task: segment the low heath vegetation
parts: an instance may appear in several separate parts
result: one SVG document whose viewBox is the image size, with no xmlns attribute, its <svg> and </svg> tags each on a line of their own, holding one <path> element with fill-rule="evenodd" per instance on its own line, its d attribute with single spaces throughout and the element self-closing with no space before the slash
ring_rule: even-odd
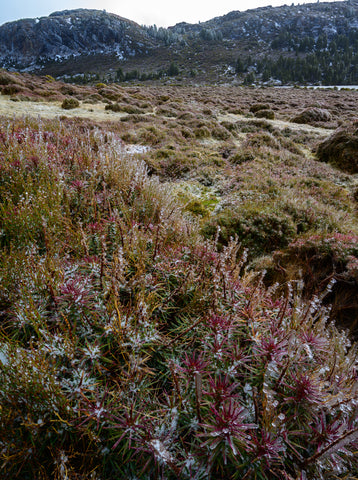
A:
<svg viewBox="0 0 358 480">
<path fill-rule="evenodd" d="M 331 132 L 290 123 L 291 113 L 277 107 L 272 91 L 256 91 L 255 108 L 251 108 L 241 90 L 192 88 L 189 103 L 186 88 L 109 87 L 100 83 L 95 87 L 74 87 L 73 97 L 82 102 L 92 88 L 107 98 L 102 111 L 121 114 L 115 122 L 97 122 L 75 118 L 0 118 L 0 471 L 3 479 L 129 479 L 352 480 L 358 476 L 358 362 L 353 315 L 342 325 L 337 314 L 343 281 L 350 281 L 352 295 L 357 292 L 358 266 L 355 178 L 315 159 L 312 149 Z M 272 111 L 281 121 L 253 118 L 253 113 Z M 0 83 L 5 88 L 14 80 L 10 73 Z M 47 80 L 44 88 L 56 89 L 57 81 Z"/>
</svg>

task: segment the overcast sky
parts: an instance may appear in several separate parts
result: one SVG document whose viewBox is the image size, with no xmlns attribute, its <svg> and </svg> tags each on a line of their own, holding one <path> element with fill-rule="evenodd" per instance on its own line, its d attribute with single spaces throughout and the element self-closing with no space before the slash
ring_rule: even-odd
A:
<svg viewBox="0 0 358 480">
<path fill-rule="evenodd" d="M 270 5 L 275 6 L 289 4 L 315 3 L 310 0 L 293 1 L 267 0 L 208 0 L 181 0 L 173 2 L 169 0 L 47 0 L 2 0 L 0 11 L 0 24 L 22 18 L 32 18 L 46 16 L 54 11 L 79 8 L 104 9 L 110 12 L 135 21 L 140 24 L 162 26 L 166 27 L 184 21 L 191 23 L 208 20 L 214 17 L 226 14 L 234 10 L 244 11 L 248 9 Z"/>
</svg>

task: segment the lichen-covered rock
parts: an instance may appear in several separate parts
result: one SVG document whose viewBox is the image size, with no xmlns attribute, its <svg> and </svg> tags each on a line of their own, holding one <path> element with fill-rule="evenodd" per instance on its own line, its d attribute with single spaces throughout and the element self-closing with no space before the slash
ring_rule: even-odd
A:
<svg viewBox="0 0 358 480">
<path fill-rule="evenodd" d="M 330 121 L 332 117 L 330 112 L 328 110 L 314 107 L 315 108 L 308 108 L 303 111 L 296 116 L 291 119 L 292 122 L 302 124 L 313 124 L 319 122 L 326 122 Z"/>
<path fill-rule="evenodd" d="M 338 129 L 329 137 L 318 146 L 316 154 L 319 160 L 329 163 L 345 172 L 355 174 L 353 173 L 358 173 L 358 120 L 349 125 L 346 125 Z"/>
</svg>

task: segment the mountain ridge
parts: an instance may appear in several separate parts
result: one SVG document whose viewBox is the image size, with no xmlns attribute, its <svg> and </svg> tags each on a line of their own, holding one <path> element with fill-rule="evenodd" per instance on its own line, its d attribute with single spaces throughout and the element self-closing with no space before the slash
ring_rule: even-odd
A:
<svg viewBox="0 0 358 480">
<path fill-rule="evenodd" d="M 293 6 L 265 7 L 243 11 L 233 11 L 202 23 L 193 24 L 181 22 L 171 27 L 142 26 L 118 15 L 99 10 L 79 9 L 54 12 L 47 17 L 20 20 L 0 25 L 0 65 L 5 68 L 26 71 L 38 71 L 59 76 L 67 74 L 85 74 L 103 72 L 113 76 L 117 71 L 117 80 L 123 81 L 127 76 L 137 80 L 163 76 L 171 63 L 178 64 L 175 70 L 187 79 L 195 76 L 198 82 L 201 77 L 216 81 L 231 81 L 239 79 L 244 82 L 275 80 L 285 83 L 295 81 L 331 82 L 339 80 L 344 83 L 358 83 L 358 0 L 316 3 Z M 307 73 L 302 77 L 301 70 Z"/>
<path fill-rule="evenodd" d="M 7 23 L 0 27 L 0 42 L 1 50 L 7 53 L 0 55 L 3 66 L 11 66 L 23 68 L 35 66 L 37 61 L 43 62 L 47 60 L 58 58 L 65 58 L 71 55 L 77 55 L 91 53 L 115 53 L 120 58 L 142 53 L 144 48 L 153 47 L 155 43 L 137 23 L 117 15 L 98 10 L 82 9 L 76 9 L 59 12 L 54 12 L 48 16 L 35 19 L 25 19 Z"/>
</svg>

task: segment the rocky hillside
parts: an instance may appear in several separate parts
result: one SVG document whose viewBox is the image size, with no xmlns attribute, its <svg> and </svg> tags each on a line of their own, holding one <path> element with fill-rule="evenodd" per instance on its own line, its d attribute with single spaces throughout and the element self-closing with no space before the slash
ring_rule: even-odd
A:
<svg viewBox="0 0 358 480">
<path fill-rule="evenodd" d="M 53 13 L 49 16 L 36 19 L 25 19 L 13 22 L 7 23 L 0 27 L 0 58 L 3 66 L 23 68 L 30 67 L 35 68 L 51 60 L 60 61 L 67 58 L 91 54 L 115 54 L 119 60 L 147 52 L 159 43 L 148 35 L 146 31 L 134 22 L 104 11 L 79 9 L 81 10 L 68 10 Z"/>
<path fill-rule="evenodd" d="M 358 84 L 358 0 L 340 2 L 318 3 L 304 5 L 260 8 L 243 12 L 235 11 L 200 24 L 181 23 L 167 29 L 141 26 L 116 15 L 94 10 L 77 10 L 58 12 L 40 19 L 29 19 L 8 23 L 0 27 L 0 65 L 6 68 L 38 70 L 57 76 L 68 74 L 105 74 L 115 80 L 151 80 L 173 75 L 188 79 L 195 77 L 195 81 L 236 81 L 250 84 L 254 82 L 310 83 L 319 82 L 326 84 Z"/>
<path fill-rule="evenodd" d="M 273 7 L 269 6 L 245 11 L 234 11 L 203 23 L 192 25 L 184 23 L 174 26 L 170 30 L 177 32 L 188 32 L 210 37 L 214 33 L 226 40 L 239 41 L 250 39 L 270 46 L 274 40 L 281 39 L 280 45 L 284 47 L 285 39 L 289 34 L 301 37 L 301 41 L 306 37 L 318 38 L 322 34 L 326 34 L 329 39 L 334 39 L 337 34 L 346 35 L 349 30 L 358 31 L 358 1 L 352 1 L 316 3 L 292 6 Z"/>
</svg>

